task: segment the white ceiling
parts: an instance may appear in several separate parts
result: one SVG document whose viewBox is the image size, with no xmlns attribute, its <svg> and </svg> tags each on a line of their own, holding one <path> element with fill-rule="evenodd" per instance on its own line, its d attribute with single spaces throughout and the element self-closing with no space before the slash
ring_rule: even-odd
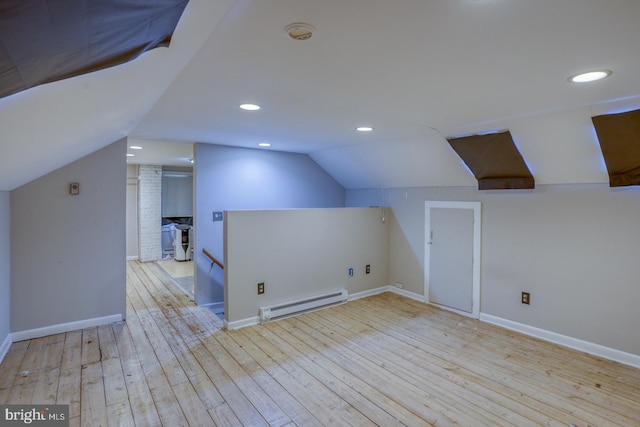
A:
<svg viewBox="0 0 640 427">
<path fill-rule="evenodd" d="M 258 142 L 270 142 L 273 150 L 307 153 L 347 188 L 477 185 L 475 180 L 446 142 L 445 137 L 508 128 L 539 184 L 608 182 L 608 178 L 590 118 L 594 115 L 640 108 L 640 54 L 640 1 L 632 0 L 230 0 L 191 0 L 168 49 L 157 49 L 128 64 L 108 70 L 43 86 L 0 100 L 0 136 L 4 152 L 0 161 L 0 188 L 11 189 L 125 136 L 148 142 L 148 150 L 155 144 L 148 140 L 201 142 L 257 148 Z M 568 75 L 599 68 L 613 69 L 612 77 L 590 84 L 568 83 Z M 317 29 L 308 41 L 293 41 L 285 36 L 284 27 L 293 22 L 307 22 Z M 255 102 L 264 108 L 255 112 L 244 112 L 237 107 L 242 102 Z M 367 124 L 376 128 L 372 133 L 358 133 L 354 127 Z"/>
</svg>

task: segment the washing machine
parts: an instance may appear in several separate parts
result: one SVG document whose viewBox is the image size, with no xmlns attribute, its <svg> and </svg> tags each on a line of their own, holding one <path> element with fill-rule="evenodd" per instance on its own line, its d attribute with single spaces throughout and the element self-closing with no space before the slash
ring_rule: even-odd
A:
<svg viewBox="0 0 640 427">
<path fill-rule="evenodd" d="M 174 256 L 175 223 L 174 223 L 169 223 L 162 226 L 162 255 L 163 259 L 170 259 Z"/>
</svg>

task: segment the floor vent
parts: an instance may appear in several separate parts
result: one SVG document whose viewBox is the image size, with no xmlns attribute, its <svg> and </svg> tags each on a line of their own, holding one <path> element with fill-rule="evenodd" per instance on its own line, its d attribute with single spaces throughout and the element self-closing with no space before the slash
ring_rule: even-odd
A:
<svg viewBox="0 0 640 427">
<path fill-rule="evenodd" d="M 335 304 L 345 302 L 348 298 L 348 293 L 345 289 L 329 293 L 308 298 L 297 300 L 260 308 L 259 316 L 261 323 L 279 319 L 288 316 Z"/>
</svg>

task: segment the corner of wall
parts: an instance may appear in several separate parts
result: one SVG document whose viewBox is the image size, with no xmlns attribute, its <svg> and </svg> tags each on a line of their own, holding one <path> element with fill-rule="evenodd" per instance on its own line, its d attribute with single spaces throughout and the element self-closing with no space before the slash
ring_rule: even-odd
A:
<svg viewBox="0 0 640 427">
<path fill-rule="evenodd" d="M 607 347 L 553 332 L 523 324 L 491 315 L 485 314 L 480 314 L 480 320 L 500 327 L 514 331 L 546 341 L 593 355 L 634 367 L 640 368 L 640 355 L 636 355 Z"/>
<path fill-rule="evenodd" d="M 9 350 L 12 343 L 12 338 L 10 334 L 7 334 L 3 341 L 0 344 L 0 364 L 1 364 Z"/>
<path fill-rule="evenodd" d="M 8 351 L 11 344 L 10 333 L 10 312 L 11 308 L 10 301 L 10 264 L 11 260 L 10 239 L 10 193 L 6 192 L 0 191 L 0 363 Z"/>
</svg>

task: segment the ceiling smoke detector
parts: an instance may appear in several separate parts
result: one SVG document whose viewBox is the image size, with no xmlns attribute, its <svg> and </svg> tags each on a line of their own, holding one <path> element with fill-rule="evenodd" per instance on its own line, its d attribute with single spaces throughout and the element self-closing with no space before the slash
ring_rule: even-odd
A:
<svg viewBox="0 0 640 427">
<path fill-rule="evenodd" d="M 293 23 L 286 26 L 284 30 L 288 37 L 294 40 L 302 41 L 307 40 L 311 38 L 315 29 L 314 27 L 308 24 L 304 23 Z"/>
</svg>

